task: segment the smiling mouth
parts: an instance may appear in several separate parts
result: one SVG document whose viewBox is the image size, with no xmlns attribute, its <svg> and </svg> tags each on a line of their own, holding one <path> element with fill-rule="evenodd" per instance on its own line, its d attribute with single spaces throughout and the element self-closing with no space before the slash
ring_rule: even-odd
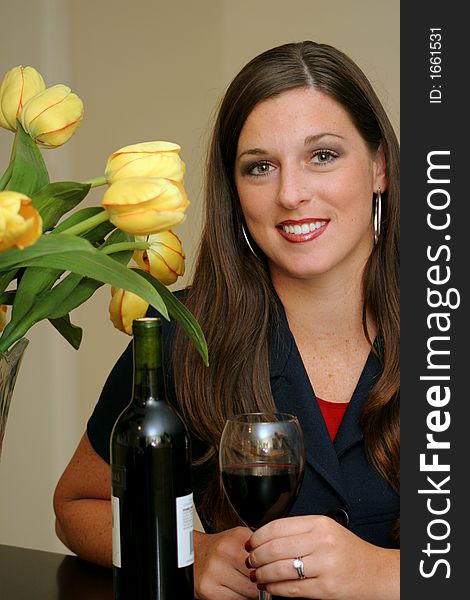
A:
<svg viewBox="0 0 470 600">
<path fill-rule="evenodd" d="M 278 227 L 285 233 L 298 235 L 307 234 L 315 231 L 326 225 L 328 221 L 324 220 L 314 220 L 316 221 L 304 222 L 296 224 L 282 224 Z"/>
</svg>

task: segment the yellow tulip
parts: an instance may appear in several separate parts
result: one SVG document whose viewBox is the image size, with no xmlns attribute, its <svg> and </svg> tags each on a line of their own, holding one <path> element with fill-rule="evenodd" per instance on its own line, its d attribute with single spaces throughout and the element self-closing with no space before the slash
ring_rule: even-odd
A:
<svg viewBox="0 0 470 600">
<path fill-rule="evenodd" d="M 20 120 L 24 128 L 38 144 L 46 148 L 55 148 L 67 142 L 79 126 L 84 113 L 83 102 L 76 94 L 72 93 L 70 87 L 59 84 L 48 88 L 31 98 L 24 106 L 20 114 Z"/>
<path fill-rule="evenodd" d="M 0 332 L 3 331 L 6 325 L 7 317 L 7 312 L 8 306 L 6 305 L 0 305 Z"/>
<path fill-rule="evenodd" d="M 114 326 L 119 330 L 132 336 L 132 324 L 134 319 L 144 317 L 147 311 L 149 304 L 137 295 L 129 291 L 112 287 L 111 290 L 112 298 L 109 307 L 110 318 Z"/>
<path fill-rule="evenodd" d="M 108 214 L 108 218 L 117 228 L 134 235 L 148 235 L 167 230 L 183 222 L 185 218 L 185 211 L 189 203 L 183 185 L 179 182 L 161 178 L 149 177 L 131 177 L 133 178 L 119 179 L 110 185 L 103 197 L 102 203 Z"/>
<path fill-rule="evenodd" d="M 0 252 L 8 250 L 14 246 L 21 249 L 34 244 L 42 232 L 42 220 L 38 212 L 33 206 L 30 198 L 20 193 L 12 191 L 0 191 Z"/>
<path fill-rule="evenodd" d="M 136 236 L 135 241 L 146 241 L 151 244 L 150 248 L 144 251 L 135 251 L 133 257 L 137 264 L 143 269 L 150 273 L 165 285 L 169 285 L 175 282 L 179 276 L 183 276 L 185 269 L 185 256 L 180 239 L 171 231 L 167 231 L 144 237 Z"/>
<path fill-rule="evenodd" d="M 155 141 L 131 145 L 121 148 L 109 156 L 105 171 L 105 177 L 108 183 L 124 178 L 138 176 L 160 177 L 182 182 L 185 171 L 185 165 L 179 155 L 181 149 L 179 145 L 164 141 Z"/>
<path fill-rule="evenodd" d="M 0 126 L 15 132 L 17 129 L 17 119 L 23 106 L 30 98 L 44 90 L 46 86 L 42 77 L 33 67 L 16 66 L 7 72 L 0 86 Z"/>
</svg>

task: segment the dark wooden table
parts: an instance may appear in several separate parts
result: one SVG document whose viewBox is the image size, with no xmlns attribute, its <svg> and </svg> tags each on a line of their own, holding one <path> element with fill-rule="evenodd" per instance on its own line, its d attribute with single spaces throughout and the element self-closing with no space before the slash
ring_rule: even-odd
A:
<svg viewBox="0 0 470 600">
<path fill-rule="evenodd" d="M 112 581 L 112 570 L 97 566 L 73 556 L 0 545 L 0 600 L 113 600 Z"/>
</svg>

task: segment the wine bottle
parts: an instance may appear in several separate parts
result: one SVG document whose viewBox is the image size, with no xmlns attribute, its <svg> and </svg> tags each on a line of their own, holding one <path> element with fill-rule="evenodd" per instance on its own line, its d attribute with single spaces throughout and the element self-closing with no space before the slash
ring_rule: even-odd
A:
<svg viewBox="0 0 470 600">
<path fill-rule="evenodd" d="M 133 325 L 134 347 L 134 374 L 132 400 L 116 420 L 111 437 L 114 600 L 194 600 L 193 568 L 194 556 L 193 544 L 191 452 L 190 439 L 184 423 L 166 398 L 163 375 L 161 321 L 157 318 L 135 319 Z"/>
</svg>

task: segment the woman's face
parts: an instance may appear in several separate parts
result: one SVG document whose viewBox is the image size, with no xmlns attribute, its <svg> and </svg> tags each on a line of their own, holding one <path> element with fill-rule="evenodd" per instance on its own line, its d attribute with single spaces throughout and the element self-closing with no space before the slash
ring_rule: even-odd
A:
<svg viewBox="0 0 470 600">
<path fill-rule="evenodd" d="M 372 197 L 379 187 L 384 191 L 386 187 L 385 164 L 382 151 L 372 154 L 344 108 L 329 96 L 312 88 L 297 88 L 259 103 L 248 116 L 239 137 L 235 167 L 235 180 L 243 213 L 251 235 L 267 257 L 272 275 L 306 279 L 330 272 L 345 276 L 350 269 L 356 271 L 364 266 L 373 246 Z"/>
</svg>

